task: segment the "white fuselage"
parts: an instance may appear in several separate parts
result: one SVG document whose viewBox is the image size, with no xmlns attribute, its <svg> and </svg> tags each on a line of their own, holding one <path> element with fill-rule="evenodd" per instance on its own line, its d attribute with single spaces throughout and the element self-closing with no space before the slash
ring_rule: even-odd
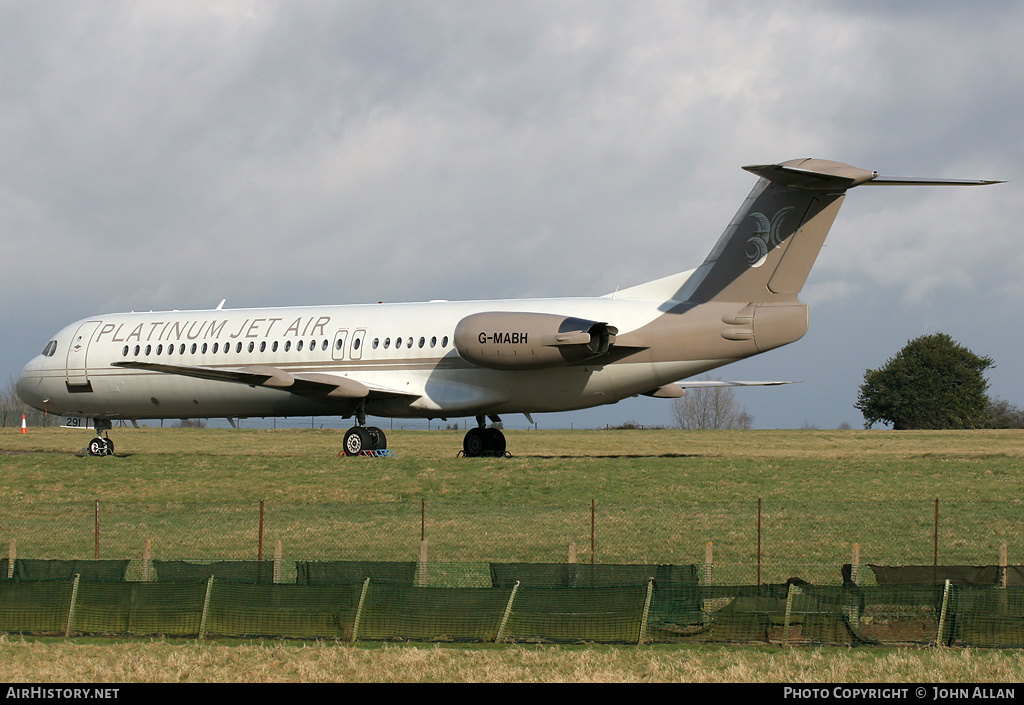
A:
<svg viewBox="0 0 1024 705">
<path fill-rule="evenodd" d="M 652 360 L 644 354 L 605 365 L 509 371 L 478 367 L 460 358 L 453 341 L 456 325 L 468 315 L 483 311 L 510 311 L 557 314 L 615 323 L 621 335 L 648 324 L 663 314 L 663 301 L 600 298 L 585 298 L 390 304 L 106 314 L 81 320 L 61 329 L 45 352 L 29 362 L 21 373 L 17 391 L 27 402 L 50 413 L 116 419 L 237 417 L 352 414 L 352 400 L 297 395 L 284 390 L 112 366 L 116 363 L 134 361 L 216 369 L 237 369 L 257 365 L 271 366 L 292 374 L 323 373 L 353 379 L 373 389 L 390 390 L 396 394 L 367 400 L 365 412 L 377 416 L 444 418 L 485 414 L 565 411 L 616 402 L 714 367 L 729 360 Z"/>
</svg>

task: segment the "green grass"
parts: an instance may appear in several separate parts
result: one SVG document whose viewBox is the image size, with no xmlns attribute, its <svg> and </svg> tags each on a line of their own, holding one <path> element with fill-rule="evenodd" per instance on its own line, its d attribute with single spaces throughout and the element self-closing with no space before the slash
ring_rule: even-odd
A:
<svg viewBox="0 0 1024 705">
<path fill-rule="evenodd" d="M 116 458 L 79 457 L 89 434 L 62 429 L 4 429 L 0 435 L 0 538 L 16 538 L 19 557 L 91 558 L 95 547 L 94 506 L 100 502 L 100 557 L 140 558 L 143 540 L 151 539 L 155 558 L 256 558 L 260 498 L 264 500 L 264 558 L 282 541 L 286 561 L 307 558 L 414 560 L 419 554 L 421 528 L 426 530 L 433 575 L 459 582 L 478 578 L 483 561 L 564 561 L 573 542 L 580 562 L 590 560 L 591 500 L 596 506 L 596 562 L 703 562 L 705 543 L 713 541 L 718 582 L 752 582 L 756 565 L 757 505 L 761 499 L 763 580 L 781 580 L 791 575 L 833 583 L 854 542 L 861 544 L 862 562 L 932 563 L 935 499 L 940 504 L 939 549 L 942 563 L 993 563 L 1001 542 L 1007 542 L 1011 563 L 1024 563 L 1024 434 L 1018 431 L 944 432 L 840 431 L 508 431 L 511 459 L 457 459 L 461 431 L 398 431 L 387 434 L 397 459 L 340 458 L 341 432 L 320 430 L 115 429 Z M 939 651 L 685 647 L 445 647 L 229 642 L 212 643 L 83 639 L 59 640 L 0 637 L 7 681 L 558 681 L 1017 682 L 1024 676 L 1022 652 Z"/>
<path fill-rule="evenodd" d="M 17 539 L 21 557 L 92 558 L 95 550 L 95 502 L 100 503 L 100 557 L 139 558 L 143 541 L 152 540 L 155 557 L 194 559 L 255 558 L 258 549 L 259 501 L 264 500 L 264 558 L 280 539 L 286 559 L 347 559 L 416 560 L 424 531 L 433 561 L 474 564 L 489 561 L 563 561 L 574 543 L 579 561 L 591 560 L 591 501 L 595 508 L 595 562 L 703 562 L 706 543 L 713 543 L 717 575 L 723 580 L 751 583 L 757 576 L 758 503 L 760 499 L 762 580 L 782 580 L 791 575 L 832 583 L 857 542 L 865 563 L 932 563 L 934 553 L 935 499 L 940 500 L 939 551 L 943 563 L 994 563 L 1002 542 L 1007 542 L 1012 562 L 1022 562 L 1024 436 L 1018 431 L 932 432 L 849 431 L 520 431 L 507 433 L 513 458 L 456 458 L 462 434 L 455 431 L 396 431 L 389 436 L 398 458 L 339 458 L 342 432 L 309 430 L 115 429 L 118 456 L 102 458 L 76 456 L 88 436 L 80 430 L 34 429 L 27 435 L 7 429 L 0 440 L 0 534 Z"/>
</svg>

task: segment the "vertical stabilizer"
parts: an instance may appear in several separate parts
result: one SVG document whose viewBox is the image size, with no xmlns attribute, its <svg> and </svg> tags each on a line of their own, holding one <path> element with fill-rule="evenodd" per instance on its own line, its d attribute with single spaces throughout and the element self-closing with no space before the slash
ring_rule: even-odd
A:
<svg viewBox="0 0 1024 705">
<path fill-rule="evenodd" d="M 841 205 L 847 189 L 871 181 L 877 173 L 830 161 L 803 159 L 777 164 L 743 167 L 761 177 L 707 258 L 673 298 L 697 304 L 712 301 L 755 303 L 769 303 L 793 300 L 802 287 Z"/>
</svg>

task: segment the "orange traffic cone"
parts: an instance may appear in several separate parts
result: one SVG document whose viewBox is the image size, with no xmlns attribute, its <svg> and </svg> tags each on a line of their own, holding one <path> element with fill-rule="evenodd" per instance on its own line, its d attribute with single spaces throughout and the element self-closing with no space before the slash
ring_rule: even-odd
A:
<svg viewBox="0 0 1024 705">
<path fill-rule="evenodd" d="M 26 419 L 24 413 L 22 416 L 22 420 L 21 433 L 26 434 L 27 432 Z"/>
</svg>

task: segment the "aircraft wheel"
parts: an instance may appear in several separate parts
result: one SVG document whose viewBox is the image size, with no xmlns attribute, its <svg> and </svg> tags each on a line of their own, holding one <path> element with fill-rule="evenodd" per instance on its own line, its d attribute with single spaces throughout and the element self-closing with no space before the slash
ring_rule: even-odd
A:
<svg viewBox="0 0 1024 705">
<path fill-rule="evenodd" d="M 466 457 L 479 457 L 486 448 L 485 429 L 477 427 L 469 430 L 464 437 L 463 452 Z"/>
<path fill-rule="evenodd" d="M 367 428 L 357 426 L 349 429 L 346 433 L 344 439 L 344 451 L 347 456 L 357 456 L 364 450 L 370 450 L 373 446 L 373 442 Z"/>
<path fill-rule="evenodd" d="M 105 454 L 110 456 L 114 456 L 114 445 L 112 441 L 108 438 L 103 441 L 105 448 Z"/>
<path fill-rule="evenodd" d="M 366 428 L 371 440 L 372 449 L 377 450 L 383 450 L 387 448 L 387 441 L 385 433 L 378 427 L 371 426 Z"/>
<path fill-rule="evenodd" d="M 484 450 L 498 455 L 503 455 L 506 450 L 506 440 L 501 430 L 496 428 L 491 427 L 484 430 Z"/>
<path fill-rule="evenodd" d="M 95 456 L 102 456 L 107 454 L 106 452 L 107 448 L 106 443 L 102 438 L 97 437 L 89 441 L 88 448 L 88 454 Z"/>
</svg>

